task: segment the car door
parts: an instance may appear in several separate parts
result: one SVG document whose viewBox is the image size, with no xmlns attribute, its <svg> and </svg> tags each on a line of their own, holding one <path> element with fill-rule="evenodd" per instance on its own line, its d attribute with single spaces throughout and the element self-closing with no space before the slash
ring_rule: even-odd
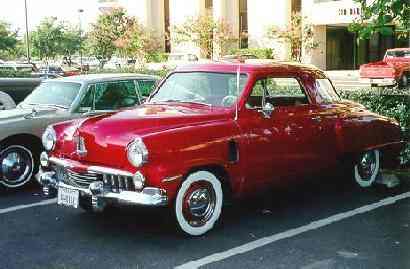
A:
<svg viewBox="0 0 410 269">
<path fill-rule="evenodd" d="M 263 186 L 269 183 L 285 183 L 290 179 L 294 179 L 298 176 L 318 170 L 323 165 L 317 162 L 322 159 L 322 142 L 325 137 L 321 121 L 318 117 L 317 106 L 310 103 L 309 98 L 298 79 L 293 77 L 267 77 L 257 80 L 247 102 L 244 117 L 240 124 L 242 129 L 248 135 L 249 145 L 246 150 L 247 166 L 247 178 L 255 184 Z M 271 107 L 270 111 L 266 110 L 262 113 L 264 107 Z"/>
</svg>

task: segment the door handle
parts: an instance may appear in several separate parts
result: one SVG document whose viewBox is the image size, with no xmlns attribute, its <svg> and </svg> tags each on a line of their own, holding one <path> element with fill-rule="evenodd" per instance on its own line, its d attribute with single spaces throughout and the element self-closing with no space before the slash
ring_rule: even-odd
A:
<svg viewBox="0 0 410 269">
<path fill-rule="evenodd" d="M 322 121 L 321 117 L 319 116 L 314 116 L 316 117 L 312 117 L 311 119 L 316 122 L 318 122 L 318 123 Z"/>
</svg>

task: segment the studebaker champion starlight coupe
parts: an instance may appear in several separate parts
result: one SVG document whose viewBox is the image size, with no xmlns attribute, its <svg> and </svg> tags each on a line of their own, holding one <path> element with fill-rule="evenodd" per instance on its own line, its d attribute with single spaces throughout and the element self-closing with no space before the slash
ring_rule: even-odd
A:
<svg viewBox="0 0 410 269">
<path fill-rule="evenodd" d="M 8 188 L 15 188 L 20 187 L 29 182 L 33 175 L 37 174 L 40 164 L 39 159 L 40 153 L 44 150 L 41 141 L 41 136 L 48 125 L 70 119 L 81 118 L 95 114 L 99 114 L 137 105 L 141 103 L 144 93 L 148 95 L 158 78 L 153 76 L 134 74 L 99 74 L 95 75 L 85 75 L 44 81 L 14 109 L 0 111 L 0 184 Z"/>
<path fill-rule="evenodd" d="M 353 180 L 362 187 L 368 187 L 374 184 L 381 167 L 393 167 L 397 165 L 399 153 L 403 146 L 399 125 L 396 121 L 367 111 L 362 105 L 341 99 L 323 72 L 310 66 L 288 63 L 266 64 L 252 64 L 213 63 L 180 67 L 166 77 L 144 105 L 124 111 L 54 125 L 48 128 L 43 135 L 43 144 L 47 151 L 41 154 L 42 172 L 40 178 L 44 193 L 49 196 L 57 196 L 59 204 L 92 211 L 102 211 L 106 206 L 121 205 L 167 206 L 174 211 L 179 229 L 190 235 L 202 235 L 211 229 L 220 217 L 224 198 L 236 198 L 255 193 L 269 186 L 290 184 L 291 180 L 309 174 L 336 167 L 350 167 Z"/>
</svg>

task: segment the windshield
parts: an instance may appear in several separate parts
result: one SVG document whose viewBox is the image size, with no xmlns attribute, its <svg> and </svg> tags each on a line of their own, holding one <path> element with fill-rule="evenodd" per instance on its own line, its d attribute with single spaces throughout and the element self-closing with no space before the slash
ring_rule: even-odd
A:
<svg viewBox="0 0 410 269">
<path fill-rule="evenodd" d="M 402 57 L 406 58 L 410 58 L 410 50 L 396 50 L 394 51 L 387 51 L 386 53 L 386 57 L 389 58 Z"/>
<path fill-rule="evenodd" d="M 237 74 L 233 73 L 222 73 L 200 72 L 190 72 L 188 73 L 175 73 L 168 77 L 155 94 L 150 99 L 149 103 L 174 102 L 200 103 L 206 105 L 228 107 L 232 106 L 236 101 L 237 97 L 241 94 L 247 82 L 248 78 L 246 74 L 240 74 L 239 93 L 237 87 Z"/>
<path fill-rule="evenodd" d="M 76 83 L 57 81 L 53 81 L 51 82 L 45 82 L 41 84 L 23 101 L 22 105 L 51 105 L 64 107 L 69 108 L 74 100 L 78 94 L 82 84 Z"/>
</svg>

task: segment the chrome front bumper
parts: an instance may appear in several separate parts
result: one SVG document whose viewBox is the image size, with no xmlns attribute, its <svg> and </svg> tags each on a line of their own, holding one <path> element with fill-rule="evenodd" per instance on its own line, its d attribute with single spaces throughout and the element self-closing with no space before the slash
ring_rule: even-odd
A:
<svg viewBox="0 0 410 269">
<path fill-rule="evenodd" d="M 64 183 L 58 180 L 55 172 L 53 171 L 48 172 L 40 171 L 38 180 L 43 187 L 43 192 L 46 196 L 53 197 L 57 195 L 59 187 L 79 191 L 80 197 L 90 197 L 92 202 L 93 209 L 96 211 L 102 210 L 105 205 L 112 204 L 146 206 L 151 206 L 155 207 L 166 206 L 168 203 L 168 198 L 166 194 L 166 191 L 158 188 L 146 187 L 139 191 L 122 191 L 118 193 L 104 190 L 104 183 L 100 181 L 94 182 L 90 184 L 89 188 L 85 188 L 75 187 Z"/>
</svg>

